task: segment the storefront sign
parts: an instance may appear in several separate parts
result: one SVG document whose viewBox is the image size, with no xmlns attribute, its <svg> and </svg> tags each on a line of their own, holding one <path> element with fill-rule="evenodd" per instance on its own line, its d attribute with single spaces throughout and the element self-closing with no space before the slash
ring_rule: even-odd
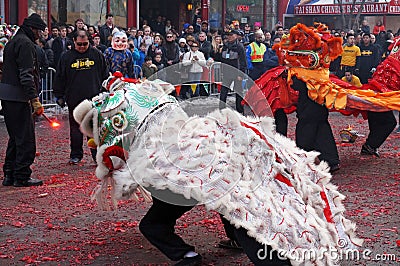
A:
<svg viewBox="0 0 400 266">
<path fill-rule="evenodd" d="M 294 14 L 299 15 L 337 15 L 341 14 L 340 8 L 342 8 L 344 14 L 351 14 L 349 13 L 357 14 L 360 9 L 362 14 L 400 14 L 400 5 L 395 5 L 388 3 L 370 3 L 366 4 L 361 8 L 361 4 L 355 4 L 352 12 L 353 4 L 343 4 L 342 6 L 337 4 L 333 5 L 296 5 L 294 8 Z"/>
<path fill-rule="evenodd" d="M 237 11 L 240 12 L 249 12 L 249 7 L 250 9 L 249 5 L 237 5 L 236 8 Z"/>
</svg>

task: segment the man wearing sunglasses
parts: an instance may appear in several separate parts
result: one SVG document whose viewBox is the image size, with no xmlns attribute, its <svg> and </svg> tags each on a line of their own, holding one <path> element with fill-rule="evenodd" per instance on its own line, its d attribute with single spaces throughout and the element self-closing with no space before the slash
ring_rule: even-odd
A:
<svg viewBox="0 0 400 266">
<path fill-rule="evenodd" d="M 89 36 L 87 32 L 83 30 L 79 30 L 74 33 L 73 39 L 74 43 L 74 48 L 65 52 L 61 57 L 58 66 L 54 82 L 53 89 L 59 105 L 63 107 L 67 104 L 69 112 L 70 134 L 70 140 L 71 150 L 69 164 L 77 164 L 83 159 L 83 136 L 79 129 L 79 125 L 74 119 L 72 113 L 76 106 L 82 101 L 86 99 L 90 99 L 99 93 L 101 89 L 102 81 L 108 77 L 107 68 L 104 56 L 101 52 L 89 44 Z M 91 150 L 93 159 L 95 160 L 96 150 Z"/>
</svg>

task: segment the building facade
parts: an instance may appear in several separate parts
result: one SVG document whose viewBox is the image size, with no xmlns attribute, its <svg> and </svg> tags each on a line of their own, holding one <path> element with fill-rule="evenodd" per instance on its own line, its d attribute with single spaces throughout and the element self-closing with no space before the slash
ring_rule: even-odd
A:
<svg viewBox="0 0 400 266">
<path fill-rule="evenodd" d="M 114 15 L 115 24 L 121 27 L 140 27 L 143 20 L 153 20 L 157 15 L 161 15 L 169 19 L 176 28 L 180 30 L 185 22 L 191 23 L 196 8 L 201 8 L 201 15 L 203 20 L 209 20 L 211 27 L 218 28 L 222 28 L 224 24 L 230 24 L 233 20 L 237 20 L 243 24 L 248 23 L 252 25 L 256 22 L 261 22 L 264 28 L 270 30 L 275 24 L 277 20 L 278 1 L 268 0 L 172 0 L 165 1 L 163 0 L 0 0 L 0 13 L 2 22 L 13 24 L 21 24 L 24 18 L 34 12 L 40 14 L 44 20 L 50 24 L 73 24 L 77 18 L 82 18 L 88 25 L 100 25 L 104 23 L 105 18 L 105 14 L 110 13 Z"/>
<path fill-rule="evenodd" d="M 348 20 L 348 16 L 355 17 L 360 10 L 360 20 L 367 20 L 371 28 L 380 20 L 385 25 L 386 29 L 391 29 L 395 31 L 399 30 L 400 24 L 398 18 L 400 14 L 400 1 L 394 0 L 366 0 L 364 4 L 361 3 L 364 1 L 356 0 L 353 8 L 353 0 L 342 0 L 340 5 L 338 0 L 282 0 L 279 8 L 278 15 L 279 19 L 284 23 L 285 27 L 289 27 L 299 22 L 311 25 L 315 21 L 323 22 L 331 28 L 342 29 L 346 29 L 348 25 L 342 25 L 342 13 Z"/>
</svg>

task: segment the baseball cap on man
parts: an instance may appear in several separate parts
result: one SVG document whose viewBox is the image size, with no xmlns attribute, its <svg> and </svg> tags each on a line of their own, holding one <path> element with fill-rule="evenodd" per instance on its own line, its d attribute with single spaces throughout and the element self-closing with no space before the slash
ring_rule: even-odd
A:
<svg viewBox="0 0 400 266">
<path fill-rule="evenodd" d="M 42 19 L 39 14 L 35 13 L 33 13 L 28 17 L 24 19 L 23 24 L 23 25 L 37 29 L 44 31 L 47 26 L 47 25 Z"/>
<path fill-rule="evenodd" d="M 228 35 L 235 34 L 239 35 L 240 34 L 239 31 L 238 31 L 234 29 L 233 29 L 228 32 L 227 33 Z"/>
</svg>

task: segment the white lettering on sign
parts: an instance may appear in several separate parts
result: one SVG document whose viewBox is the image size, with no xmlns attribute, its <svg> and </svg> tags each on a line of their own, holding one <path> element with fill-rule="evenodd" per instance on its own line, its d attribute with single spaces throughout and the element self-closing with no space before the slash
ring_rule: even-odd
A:
<svg viewBox="0 0 400 266">
<path fill-rule="evenodd" d="M 400 6 L 390 6 L 389 10 L 389 14 L 390 13 L 400 14 Z"/>
<path fill-rule="evenodd" d="M 368 14 L 379 14 L 396 13 L 394 14 L 400 13 L 400 6 L 395 5 L 391 5 L 388 3 L 372 3 L 370 4 L 365 4 L 362 8 L 360 4 L 353 5 L 347 4 L 342 5 L 342 9 L 344 14 L 348 14 L 352 13 L 354 14 L 358 13 L 361 8 L 361 12 L 361 13 Z M 313 15 L 317 14 L 326 15 L 336 15 L 341 14 L 341 9 L 340 11 L 341 6 L 336 4 L 337 5 L 307 5 L 295 6 L 294 10 L 294 14 L 305 15 Z"/>
</svg>

